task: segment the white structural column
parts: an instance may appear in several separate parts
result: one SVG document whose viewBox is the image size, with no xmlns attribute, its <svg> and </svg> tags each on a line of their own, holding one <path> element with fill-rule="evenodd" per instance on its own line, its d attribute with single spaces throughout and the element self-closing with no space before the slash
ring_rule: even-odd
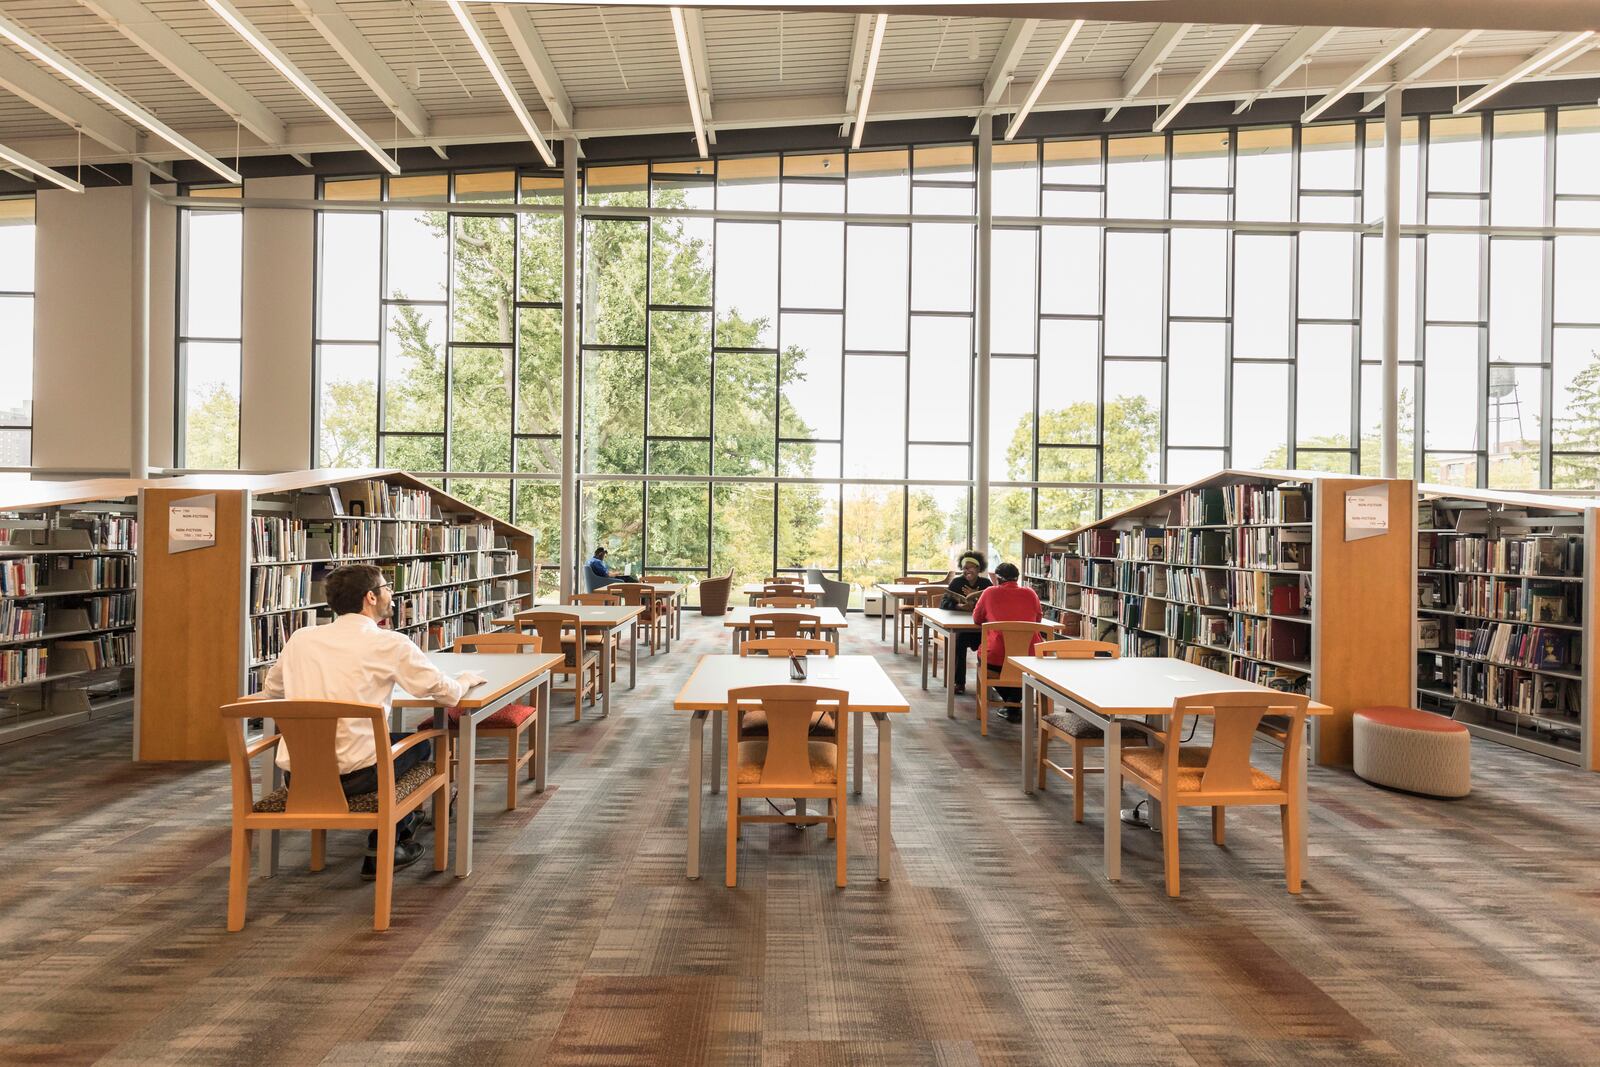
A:
<svg viewBox="0 0 1600 1067">
<path fill-rule="evenodd" d="M 283 470 L 315 465 L 317 428 L 313 417 L 314 365 L 308 338 L 314 335 L 314 291 L 310 281 L 315 272 L 316 226 L 314 211 L 249 207 L 244 210 L 242 222 L 242 258 L 240 462 L 243 469 Z M 244 193 L 247 199 L 280 200 L 313 200 L 316 194 L 316 177 L 308 174 L 245 179 Z"/>
<path fill-rule="evenodd" d="M 993 116 L 983 115 L 980 122 L 977 180 L 977 199 L 975 339 L 976 361 L 973 397 L 974 411 L 973 427 L 974 544 L 987 558 L 989 541 L 990 460 L 989 455 L 992 257 L 992 184 Z"/>
<path fill-rule="evenodd" d="M 146 167 L 135 165 L 132 169 L 130 343 L 130 394 L 129 477 L 146 478 L 149 471 L 149 425 L 150 347 L 149 326 L 151 302 L 150 296 L 150 175 Z"/>
<path fill-rule="evenodd" d="M 1404 89 L 1397 87 L 1388 93 L 1385 104 L 1385 163 L 1384 216 L 1382 236 L 1384 254 L 1382 400 L 1381 445 L 1381 471 L 1384 478 L 1398 478 L 1399 288 L 1401 184 L 1401 103 Z"/>
<path fill-rule="evenodd" d="M 577 293 L 577 139 L 569 136 L 563 142 L 562 160 L 563 178 L 562 341 L 562 410 L 560 492 L 560 539 L 558 563 L 558 584 L 561 602 L 566 603 L 575 590 L 575 566 L 578 558 L 576 508 L 578 346 Z"/>
</svg>

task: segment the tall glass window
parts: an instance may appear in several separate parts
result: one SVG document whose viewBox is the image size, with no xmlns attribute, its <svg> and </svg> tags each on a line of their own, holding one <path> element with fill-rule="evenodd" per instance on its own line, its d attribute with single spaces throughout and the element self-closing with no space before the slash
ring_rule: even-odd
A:
<svg viewBox="0 0 1600 1067">
<path fill-rule="evenodd" d="M 239 467 L 242 310 L 242 213 L 234 203 L 242 195 L 238 186 L 188 188 L 185 195 L 217 200 L 216 209 L 182 208 L 179 213 L 180 290 L 178 307 L 176 456 L 178 466 L 202 469 L 233 469 Z"/>
<path fill-rule="evenodd" d="M 32 196 L 0 199 L 0 467 L 25 467 L 31 464 L 32 415 L 34 355 L 35 228 L 35 202 Z M 24 473 L 9 475 L 0 474 L 0 478 L 27 478 Z"/>
</svg>

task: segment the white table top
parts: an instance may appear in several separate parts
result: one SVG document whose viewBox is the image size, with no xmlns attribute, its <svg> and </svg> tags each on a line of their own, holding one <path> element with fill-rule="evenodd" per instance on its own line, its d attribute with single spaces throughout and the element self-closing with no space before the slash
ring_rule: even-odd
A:
<svg viewBox="0 0 1600 1067">
<path fill-rule="evenodd" d="M 469 670 L 482 675 L 487 679 L 484 684 L 473 687 L 458 705 L 469 710 L 479 708 L 532 683 L 564 659 L 563 655 L 540 653 L 462 653 L 428 652 L 427 657 L 441 671 L 453 677 L 460 672 Z M 398 707 L 433 707 L 437 704 L 432 698 L 415 696 L 396 686 L 393 691 L 392 704 Z"/>
<path fill-rule="evenodd" d="M 557 612 L 576 615 L 581 623 L 588 626 L 608 625 L 614 626 L 629 622 L 645 610 L 641 605 L 568 605 L 550 604 L 536 607 L 534 613 Z M 496 626 L 513 626 L 516 622 L 516 617 L 506 617 L 493 620 Z M 531 612 L 518 612 L 519 617 Z"/>
<path fill-rule="evenodd" d="M 764 592 L 767 583 L 745 583 L 741 588 L 743 594 L 748 596 L 752 595 L 759 596 Z M 806 583 L 801 586 L 803 594 L 821 595 L 824 591 L 820 584 Z"/>
<path fill-rule="evenodd" d="M 970 611 L 959 611 L 936 608 L 917 607 L 914 612 L 929 622 L 941 628 L 953 630 L 969 629 L 974 630 L 980 629 L 981 625 L 975 621 Z"/>
<path fill-rule="evenodd" d="M 729 690 L 748 686 L 799 685 L 847 691 L 850 712 L 908 713 L 909 704 L 874 657 L 864 655 L 808 656 L 808 679 L 800 683 L 790 678 L 788 657 L 743 657 L 727 655 L 707 655 L 702 658 L 672 704 L 677 711 L 722 710 L 726 708 Z"/>
<path fill-rule="evenodd" d="M 1277 694 L 1275 690 L 1175 658 L 1149 657 L 1074 660 L 1036 657 L 1010 657 L 1019 668 L 1102 715 L 1138 717 L 1169 714 L 1176 698 L 1211 692 L 1260 692 Z M 1312 701 L 1307 708 L 1310 715 L 1332 714 L 1331 707 Z"/>
<path fill-rule="evenodd" d="M 680 596 L 687 592 L 689 585 L 677 583 L 641 583 L 648 586 L 658 594 L 670 596 Z"/>
<path fill-rule="evenodd" d="M 924 583 L 915 584 L 893 583 L 878 583 L 875 587 L 888 595 L 899 598 L 908 597 L 929 586 L 934 586 L 942 589 L 947 587 L 948 583 L 940 581 L 931 581 Z"/>
<path fill-rule="evenodd" d="M 740 606 L 729 609 L 723 625 L 728 628 L 739 628 L 748 627 L 752 616 L 756 614 L 767 615 L 804 615 L 815 616 L 818 620 L 818 627 L 824 629 L 841 628 L 847 626 L 847 621 L 844 616 L 838 609 L 825 607 L 803 608 L 781 608 Z"/>
</svg>

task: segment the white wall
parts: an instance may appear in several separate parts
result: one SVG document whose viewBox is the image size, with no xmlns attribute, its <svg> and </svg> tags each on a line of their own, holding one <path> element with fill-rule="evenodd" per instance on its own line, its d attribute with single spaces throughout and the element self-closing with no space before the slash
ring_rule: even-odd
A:
<svg viewBox="0 0 1600 1067">
<path fill-rule="evenodd" d="M 312 465 L 312 395 L 313 281 L 315 250 L 315 216 L 310 210 L 246 210 L 243 225 L 243 363 L 241 379 L 241 468 L 249 470 L 296 469 Z M 245 182 L 245 197 L 313 199 L 316 192 L 314 176 L 249 179 Z"/>
<path fill-rule="evenodd" d="M 134 196 L 131 188 L 93 188 L 80 195 L 62 190 L 41 190 L 37 195 L 34 413 L 33 464 L 38 467 L 74 471 L 129 468 L 130 453 L 131 340 Z M 175 241 L 173 209 L 151 205 L 151 449 L 153 462 L 164 465 L 171 457 Z"/>
</svg>

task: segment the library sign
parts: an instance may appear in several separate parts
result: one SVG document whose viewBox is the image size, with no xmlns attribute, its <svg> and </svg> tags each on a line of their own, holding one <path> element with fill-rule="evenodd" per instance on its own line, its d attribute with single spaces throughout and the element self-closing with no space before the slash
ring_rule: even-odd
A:
<svg viewBox="0 0 1600 1067">
<path fill-rule="evenodd" d="M 1381 535 L 1389 529 L 1389 487 L 1386 482 L 1357 489 L 1350 489 L 1345 492 L 1344 541 L 1353 541 Z"/>
<path fill-rule="evenodd" d="M 168 547 L 171 554 L 207 547 L 214 547 L 216 543 L 216 497 L 214 493 L 172 502 L 169 506 L 168 529 Z"/>
</svg>

